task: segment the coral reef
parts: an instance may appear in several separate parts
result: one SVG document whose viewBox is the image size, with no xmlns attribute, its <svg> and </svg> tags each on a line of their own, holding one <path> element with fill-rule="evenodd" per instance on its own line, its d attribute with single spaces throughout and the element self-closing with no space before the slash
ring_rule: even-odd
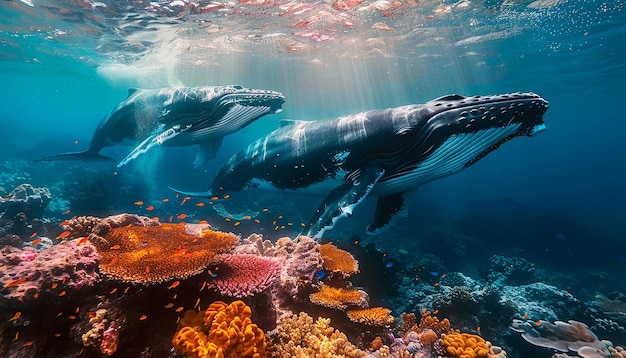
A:
<svg viewBox="0 0 626 358">
<path fill-rule="evenodd" d="M 36 188 L 29 184 L 21 184 L 14 189 L 6 196 L 0 198 L 0 219 L 13 219 L 19 212 L 24 213 L 28 218 L 40 217 L 43 215 L 43 211 L 50 202 L 51 196 L 49 189 L 44 187 Z"/>
<path fill-rule="evenodd" d="M 99 309 L 93 313 L 92 316 L 89 320 L 90 329 L 80 337 L 85 348 L 93 350 L 98 350 L 102 353 L 111 356 L 117 351 L 119 340 L 119 334 L 120 324 L 115 321 L 110 321 L 106 318 L 108 311 L 105 309 Z"/>
<path fill-rule="evenodd" d="M 211 269 L 214 277 L 207 279 L 207 287 L 217 291 L 222 295 L 227 296 L 240 298 L 253 295 L 271 288 L 276 282 L 279 275 L 283 260 L 275 257 L 267 257 L 249 254 L 221 254 L 211 264 Z"/>
<path fill-rule="evenodd" d="M 491 356 L 490 352 L 490 348 L 482 337 L 476 335 L 465 333 L 452 332 L 448 334 L 444 334 L 441 339 L 441 341 L 447 353 L 456 358 L 487 358 Z"/>
<path fill-rule="evenodd" d="M 33 247 L 18 248 L 7 246 L 0 250 L 0 280 L 4 283 L 2 293 L 5 298 L 25 301 L 34 300 L 43 292 L 53 292 L 57 295 L 63 296 L 67 293 L 92 286 L 100 279 L 97 268 L 99 257 L 94 246 L 88 243 L 80 243 L 76 241 L 66 241 L 39 252 Z M 51 287 L 53 291 L 48 291 Z"/>
<path fill-rule="evenodd" d="M 271 357 L 282 358 L 293 358 L 300 357 L 323 358 L 358 357 L 366 357 L 366 352 L 358 349 L 348 341 L 346 335 L 330 326 L 330 319 L 326 318 L 319 318 L 314 322 L 313 318 L 303 311 L 299 314 L 284 318 L 280 322 L 280 324 L 272 338 L 272 343 L 269 349 Z"/>
<path fill-rule="evenodd" d="M 191 318 L 189 313 L 185 321 L 181 320 L 181 324 L 191 323 L 195 326 L 180 325 L 172 340 L 176 354 L 187 357 L 195 357 L 262 358 L 267 357 L 266 349 L 267 344 L 264 332 L 251 321 L 251 309 L 241 301 L 235 301 L 228 305 L 220 300 L 211 304 L 205 311 L 201 311 L 196 315 L 202 315 L 203 326 L 197 325 L 197 318 Z"/>
</svg>

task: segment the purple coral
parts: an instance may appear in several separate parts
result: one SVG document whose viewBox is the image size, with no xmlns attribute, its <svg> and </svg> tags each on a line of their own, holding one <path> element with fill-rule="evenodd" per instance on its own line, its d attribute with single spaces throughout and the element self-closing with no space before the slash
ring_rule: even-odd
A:
<svg viewBox="0 0 626 358">
<path fill-rule="evenodd" d="M 39 252 L 31 247 L 18 248 L 7 246 L 0 250 L 0 281 L 3 285 L 2 293 L 5 298 L 26 301 L 32 300 L 38 297 L 39 293 L 53 286 L 58 286 L 59 293 L 63 291 L 74 291 L 91 286 L 100 278 L 97 270 L 99 257 L 93 245 L 86 243 L 79 245 L 74 241 L 68 241 Z"/>
</svg>

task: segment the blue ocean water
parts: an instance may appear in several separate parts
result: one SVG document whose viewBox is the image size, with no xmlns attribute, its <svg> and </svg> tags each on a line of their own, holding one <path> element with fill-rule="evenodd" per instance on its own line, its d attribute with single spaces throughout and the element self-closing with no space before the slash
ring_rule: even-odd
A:
<svg viewBox="0 0 626 358">
<path fill-rule="evenodd" d="M 544 118 L 547 130 L 534 137 L 514 139 L 462 172 L 419 188 L 409 204 L 409 217 L 378 238 L 364 234 L 376 203 L 367 199 L 350 218 L 342 220 L 327 237 L 343 242 L 373 243 L 379 251 L 402 257 L 401 250 L 439 256 L 446 269 L 475 274 L 492 254 L 523 257 L 540 266 L 581 279 L 580 294 L 626 290 L 626 162 L 624 152 L 626 89 L 626 4 L 622 1 L 567 0 L 509 1 L 414 1 L 317 2 L 189 2 L 59 1 L 13 0 L 0 3 L 0 124 L 1 186 L 6 192 L 25 181 L 36 186 L 50 186 L 54 199 L 46 214 L 53 220 L 62 220 L 61 212 L 72 206 L 71 187 L 95 185 L 93 190 L 105 192 L 106 203 L 96 195 L 72 212 L 77 215 L 139 212 L 134 201 L 157 202 L 174 196 L 168 186 L 200 191 L 206 189 L 223 163 L 245 145 L 275 129 L 281 119 L 319 120 L 367 110 L 424 102 L 451 93 L 470 96 L 522 91 L 537 92 L 551 104 Z M 232 84 L 281 91 L 287 99 L 280 114 L 266 116 L 225 139 L 216 159 L 200 170 L 193 169 L 194 148 L 162 148 L 146 154 L 119 171 L 107 162 L 33 162 L 37 158 L 68 151 L 85 150 L 100 119 L 127 96 L 127 89 Z M 262 192 L 232 194 L 226 208 L 235 211 L 281 208 L 295 227 L 307 220 L 323 198 Z M 271 239 L 296 233 L 297 229 L 275 230 L 275 225 L 248 225 L 236 229 L 244 235 L 259 231 Z M 191 217 L 219 219 L 209 208 L 185 208 Z M 132 148 L 118 145 L 102 152 L 121 160 Z M 593 279 L 591 273 L 606 272 L 606 279 Z M 176 215 L 175 210 L 160 207 L 163 215 Z M 234 229 L 223 222 L 219 229 Z"/>
</svg>

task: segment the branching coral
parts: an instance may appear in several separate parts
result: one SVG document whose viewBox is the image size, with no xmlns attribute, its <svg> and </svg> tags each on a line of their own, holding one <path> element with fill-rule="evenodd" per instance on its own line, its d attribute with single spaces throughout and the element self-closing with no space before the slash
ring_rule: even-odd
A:
<svg viewBox="0 0 626 358">
<path fill-rule="evenodd" d="M 226 296 L 237 297 L 239 298 L 253 295 L 270 288 L 276 281 L 279 275 L 282 262 L 280 258 L 258 256 L 249 254 L 225 254 L 220 256 L 210 265 L 216 277 L 207 280 L 207 287 L 215 290 Z"/>
<path fill-rule="evenodd" d="M 180 324 L 193 323 L 194 327 L 188 326 L 179 327 L 172 340 L 176 353 L 186 357 L 237 358 L 262 358 L 267 357 L 266 350 L 267 346 L 265 335 L 261 329 L 251 322 L 251 309 L 241 301 L 236 301 L 228 305 L 220 301 L 215 301 L 206 310 L 198 313 L 202 315 L 203 326 L 194 325 L 199 321 L 192 317 L 194 313 L 185 313 L 186 319 Z"/>
<path fill-rule="evenodd" d="M 322 358 L 357 357 L 365 357 L 366 353 L 358 349 L 350 343 L 344 333 L 337 330 L 330 326 L 330 319 L 326 318 L 319 318 L 314 322 L 313 318 L 302 311 L 299 315 L 295 315 L 282 319 L 274 337 L 270 349 L 271 357 L 282 358 L 294 358 L 299 357 Z"/>
<path fill-rule="evenodd" d="M 324 269 L 331 272 L 337 272 L 346 276 L 350 276 L 358 271 L 358 261 L 348 252 L 338 248 L 331 243 L 320 245 L 319 249 L 323 260 L 324 260 L 323 265 Z"/>
<path fill-rule="evenodd" d="M 391 310 L 387 308 L 381 307 L 375 307 L 371 308 L 359 309 L 351 310 L 347 311 L 347 315 L 350 320 L 356 323 L 364 324 L 370 326 L 381 327 L 385 327 L 389 326 L 394 323 L 394 318 L 391 314 Z"/>
<path fill-rule="evenodd" d="M 365 293 L 355 289 L 337 288 L 322 284 L 318 292 L 313 293 L 309 296 L 312 303 L 322 306 L 343 310 L 351 306 L 366 307 L 367 305 L 367 299 Z"/>
<path fill-rule="evenodd" d="M 228 250 L 237 245 L 239 238 L 233 234 L 209 230 L 208 226 L 198 235 L 189 234 L 185 224 L 163 224 L 158 226 L 140 226 L 130 225 L 112 228 L 103 236 L 104 240 L 94 243 L 101 257 L 100 268 L 102 272 L 113 278 L 124 281 L 146 284 L 153 284 L 162 282 L 175 278 L 186 278 L 198 273 L 212 262 L 216 253 Z"/>
</svg>

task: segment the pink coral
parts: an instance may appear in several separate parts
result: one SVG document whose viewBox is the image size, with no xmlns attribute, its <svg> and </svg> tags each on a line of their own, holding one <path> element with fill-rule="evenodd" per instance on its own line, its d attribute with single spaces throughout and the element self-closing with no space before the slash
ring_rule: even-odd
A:
<svg viewBox="0 0 626 358">
<path fill-rule="evenodd" d="M 253 295 L 271 287 L 276 281 L 279 275 L 282 260 L 277 258 L 245 254 L 225 254 L 219 256 L 210 267 L 211 272 L 217 276 L 207 281 L 207 287 L 215 290 L 219 292 L 223 295 L 240 298 Z"/>
<path fill-rule="evenodd" d="M 104 354 L 111 356 L 117 351 L 119 338 L 119 325 L 114 320 L 104 332 L 102 336 L 102 340 L 100 344 L 100 351 Z"/>
<path fill-rule="evenodd" d="M 93 245 L 86 243 L 79 245 L 74 241 L 67 241 L 49 248 L 38 253 L 36 249 L 30 247 L 18 248 L 7 246 L 0 250 L 0 282 L 3 286 L 2 294 L 6 298 L 26 301 L 35 299 L 39 293 L 52 287 L 53 283 L 59 286 L 59 292 L 70 290 L 78 290 L 86 286 L 92 286 L 100 278 L 97 269 L 99 257 Z"/>
</svg>

